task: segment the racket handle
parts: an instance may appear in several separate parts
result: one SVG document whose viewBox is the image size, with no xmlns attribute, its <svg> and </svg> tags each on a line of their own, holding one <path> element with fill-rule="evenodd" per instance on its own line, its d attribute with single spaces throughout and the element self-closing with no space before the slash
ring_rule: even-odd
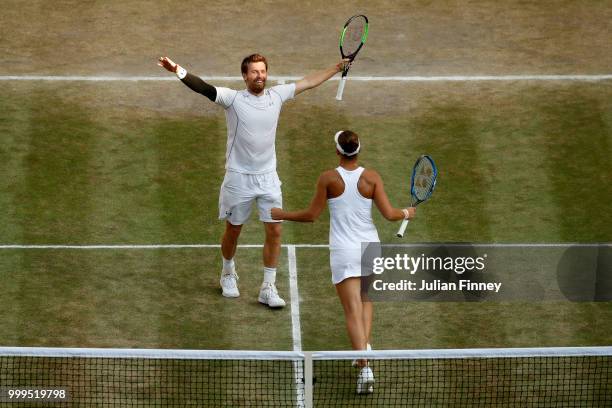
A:
<svg viewBox="0 0 612 408">
<path fill-rule="evenodd" d="M 336 97 L 336 100 L 342 100 L 342 97 L 344 88 L 346 81 L 346 76 L 342 76 L 341 80 L 340 81 Z"/>
<path fill-rule="evenodd" d="M 397 233 L 397 237 L 403 237 L 406 229 L 408 225 L 409 221 L 408 219 L 404 219 Z"/>
</svg>

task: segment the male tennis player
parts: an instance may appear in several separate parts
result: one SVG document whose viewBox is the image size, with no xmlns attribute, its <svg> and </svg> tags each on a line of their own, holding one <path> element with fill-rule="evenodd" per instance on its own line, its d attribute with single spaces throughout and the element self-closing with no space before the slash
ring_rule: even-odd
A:
<svg viewBox="0 0 612 408">
<path fill-rule="evenodd" d="M 276 271 L 280 249 L 281 224 L 270 216 L 271 207 L 282 207 L 281 183 L 276 172 L 275 137 L 278 120 L 282 104 L 300 93 L 318 86 L 342 70 L 349 60 L 344 60 L 324 70 L 308 75 L 295 83 L 275 86 L 266 89 L 268 66 L 266 59 L 258 54 L 252 54 L 242 60 L 241 71 L 247 89 L 238 91 L 227 88 L 212 86 L 166 57 L 161 57 L 158 64 L 176 75 L 189 88 L 205 96 L 225 109 L 227 128 L 226 172 L 221 188 L 219 200 L 219 218 L 227 221 L 222 241 L 223 266 L 220 281 L 223 297 L 238 297 L 237 275 L 234 259 L 238 240 L 242 226 L 249 218 L 253 202 L 257 203 L 260 220 L 264 223 L 265 239 L 263 252 L 264 276 L 258 300 L 272 308 L 285 306 L 285 301 L 279 296 L 275 285 Z"/>
<path fill-rule="evenodd" d="M 358 155 L 361 146 L 358 135 L 350 130 L 335 133 L 336 154 L 341 158 L 338 168 L 323 172 L 318 179 L 315 195 L 307 209 L 296 211 L 285 211 L 279 208 L 272 208 L 271 215 L 276 220 L 286 220 L 304 222 L 312 222 L 317 219 L 327 203 L 330 211 L 330 262 L 333 282 L 343 307 L 350 341 L 354 350 L 369 350 L 373 311 L 372 303 L 361 297 L 361 242 L 379 242 L 378 234 L 371 215 L 372 200 L 387 220 L 393 221 L 413 218 L 416 210 L 414 207 L 399 209 L 392 207 L 386 194 L 381 177 L 375 170 L 361 168 L 358 163 Z M 374 377 L 371 369 L 364 359 L 356 362 L 361 368 L 357 383 L 357 393 L 371 393 Z"/>
</svg>

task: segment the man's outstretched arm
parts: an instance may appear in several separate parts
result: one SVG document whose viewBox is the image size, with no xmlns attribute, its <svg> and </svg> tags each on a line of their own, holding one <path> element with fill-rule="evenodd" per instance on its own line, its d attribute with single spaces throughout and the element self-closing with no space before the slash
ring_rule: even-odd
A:
<svg viewBox="0 0 612 408">
<path fill-rule="evenodd" d="M 158 64 L 160 66 L 171 72 L 175 73 L 184 84 L 194 91 L 203 95 L 212 101 L 215 102 L 217 94 L 216 88 L 213 86 L 207 83 L 197 76 L 191 74 L 167 57 L 160 57 Z"/>
<path fill-rule="evenodd" d="M 349 59 L 345 59 L 334 65 L 324 70 L 313 73 L 306 76 L 295 83 L 295 96 L 302 92 L 306 90 L 314 88 L 318 86 L 335 75 L 337 73 L 342 71 L 344 66 L 349 63 Z"/>
</svg>

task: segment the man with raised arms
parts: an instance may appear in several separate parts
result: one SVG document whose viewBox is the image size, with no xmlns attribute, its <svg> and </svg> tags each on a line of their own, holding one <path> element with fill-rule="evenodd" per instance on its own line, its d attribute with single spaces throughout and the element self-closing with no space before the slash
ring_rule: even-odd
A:
<svg viewBox="0 0 612 408">
<path fill-rule="evenodd" d="M 219 218 L 227 222 L 221 245 L 223 263 L 220 284 L 224 297 L 239 297 L 239 292 L 237 284 L 238 278 L 234 257 L 242 225 L 249 219 L 253 202 L 257 204 L 260 220 L 264 223 L 265 239 L 263 251 L 263 282 L 259 294 L 258 301 L 273 308 L 285 306 L 285 302 L 278 294 L 275 284 L 276 273 L 281 243 L 281 223 L 272 219 L 270 212 L 273 207 L 282 207 L 281 183 L 276 171 L 275 137 L 278 120 L 282 104 L 300 93 L 318 86 L 342 70 L 349 61 L 344 60 L 326 69 L 310 74 L 294 83 L 278 85 L 266 89 L 268 63 L 263 55 L 253 54 L 243 59 L 241 66 L 242 75 L 247 89 L 237 91 L 229 88 L 212 86 L 197 76 L 190 73 L 167 57 L 160 57 L 158 65 L 176 74 L 181 81 L 192 90 L 201 94 L 225 109 L 227 129 L 226 173 L 221 187 L 219 201 Z"/>
</svg>

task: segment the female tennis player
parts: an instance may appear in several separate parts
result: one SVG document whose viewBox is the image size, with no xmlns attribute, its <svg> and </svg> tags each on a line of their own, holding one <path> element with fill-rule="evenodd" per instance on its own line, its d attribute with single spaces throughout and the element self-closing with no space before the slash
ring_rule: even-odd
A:
<svg viewBox="0 0 612 408">
<path fill-rule="evenodd" d="M 379 242 L 378 234 L 371 215 L 372 200 L 387 220 L 394 221 L 413 218 L 416 211 L 414 207 L 400 209 L 392 207 L 385 192 L 382 179 L 375 170 L 365 169 L 358 164 L 358 154 L 361 148 L 358 135 L 349 129 L 335 133 L 336 152 L 340 159 L 339 166 L 335 169 L 325 171 L 319 176 L 315 194 L 308 208 L 296 211 L 285 211 L 279 208 L 272 208 L 271 213 L 273 219 L 303 222 L 312 222 L 317 219 L 328 202 L 330 213 L 330 260 L 332 279 L 344 310 L 348 333 L 353 350 L 369 350 L 373 311 L 372 302 L 362 299 L 361 286 L 361 268 L 362 242 Z M 361 369 L 357 384 L 357 393 L 372 392 L 374 379 L 373 373 L 365 360 L 360 360 L 356 362 Z"/>
</svg>

